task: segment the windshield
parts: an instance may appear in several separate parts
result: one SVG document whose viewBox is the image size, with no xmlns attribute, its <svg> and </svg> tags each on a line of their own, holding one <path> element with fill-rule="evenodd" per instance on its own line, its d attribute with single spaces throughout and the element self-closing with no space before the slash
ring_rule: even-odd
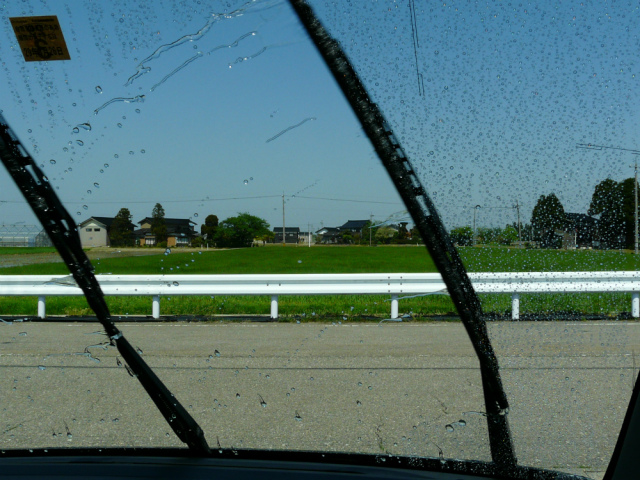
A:
<svg viewBox="0 0 640 480">
<path fill-rule="evenodd" d="M 489 414 L 496 407 L 510 432 L 518 464 L 601 478 L 610 460 L 635 380 L 637 287 L 631 285 L 637 270 L 636 94 L 638 10 L 629 5 L 442 4 L 434 6 L 411 2 L 309 2 L 328 33 L 340 43 L 374 106 L 385 117 L 379 128 L 365 124 L 292 7 L 284 1 L 112 3 L 24 1 L 0 3 L 2 19 L 0 111 L 74 219 L 82 246 L 93 264 L 116 327 L 202 429 L 210 448 L 304 450 L 389 455 L 492 461 Z M 99 447 L 163 447 L 184 445 L 152 401 L 97 319 L 9 174 L 1 170 L 0 223 L 1 358 L 6 384 L 1 390 L 3 449 Z M 483 354 L 491 355 L 489 341 L 471 340 L 452 285 L 436 275 L 444 262 L 456 263 L 458 254 L 480 299 L 476 312 L 497 355 L 506 400 L 487 406 L 486 390 L 496 391 L 481 369 Z M 421 233 L 440 218 L 457 250 L 427 251 Z M 384 135 L 411 167 L 399 173 L 385 163 L 373 136 Z M 426 216 L 421 220 L 393 183 L 405 174 L 411 188 Z M 375 287 L 363 286 L 365 277 L 337 277 L 343 274 L 381 275 Z"/>
</svg>

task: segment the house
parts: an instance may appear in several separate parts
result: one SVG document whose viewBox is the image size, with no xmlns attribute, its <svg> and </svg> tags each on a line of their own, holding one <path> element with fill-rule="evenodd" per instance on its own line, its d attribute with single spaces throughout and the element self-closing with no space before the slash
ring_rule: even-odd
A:
<svg viewBox="0 0 640 480">
<path fill-rule="evenodd" d="M 562 232 L 555 232 L 562 236 L 562 248 L 571 249 L 583 247 L 591 247 L 596 239 L 597 223 L 596 219 L 588 215 L 576 213 L 565 213 L 565 223 Z"/>
<path fill-rule="evenodd" d="M 369 224 L 369 220 L 348 220 L 346 223 L 339 227 L 338 227 L 340 231 L 348 231 L 352 233 L 362 233 L 362 229 Z"/>
<path fill-rule="evenodd" d="M 306 232 L 301 231 L 299 234 L 299 243 L 302 244 L 306 245 L 311 244 L 315 244 L 315 240 L 314 237 L 313 232 L 310 231 Z"/>
<path fill-rule="evenodd" d="M 317 243 L 324 244 L 334 244 L 338 242 L 338 238 L 340 237 L 341 233 L 340 229 L 335 227 L 324 227 L 317 231 L 316 230 Z"/>
<path fill-rule="evenodd" d="M 167 230 L 167 247 L 186 246 L 190 246 L 192 239 L 198 235 L 193 227 L 197 224 L 189 219 L 164 218 L 165 223 Z M 134 231 L 134 236 L 138 245 L 156 246 L 157 242 L 155 236 L 151 231 L 151 227 L 153 220 L 150 216 L 138 222 L 141 228 Z"/>
<path fill-rule="evenodd" d="M 78 225 L 78 230 L 82 247 L 93 247 L 110 246 L 109 230 L 114 220 L 114 217 L 90 217 L 90 218 L 82 222 Z"/>
<path fill-rule="evenodd" d="M 297 244 L 299 241 L 300 231 L 299 227 L 284 227 L 285 243 L 292 243 Z M 273 227 L 274 237 L 274 244 L 283 243 L 283 227 Z"/>
</svg>

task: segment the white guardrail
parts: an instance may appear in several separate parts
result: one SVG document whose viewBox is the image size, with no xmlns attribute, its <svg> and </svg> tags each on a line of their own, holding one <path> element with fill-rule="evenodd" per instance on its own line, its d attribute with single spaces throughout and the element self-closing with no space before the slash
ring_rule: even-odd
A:
<svg viewBox="0 0 640 480">
<path fill-rule="evenodd" d="M 391 274 L 278 274 L 256 275 L 96 275 L 97 280 L 106 296 L 152 296 L 152 318 L 160 318 L 160 297 L 165 296 L 188 295 L 265 295 L 271 297 L 271 318 L 278 318 L 278 296 L 283 295 L 390 295 L 391 318 L 398 318 L 398 301 L 405 297 L 435 294 L 448 294 L 440 273 L 395 273 Z M 515 273 L 469 273 L 472 283 L 478 293 L 509 293 L 512 298 L 512 319 L 519 319 L 520 293 L 573 293 L 624 292 L 632 294 L 631 312 L 634 318 L 640 317 L 640 272 L 519 272 Z M 61 277 L 46 275 L 0 275 L 0 296 L 38 296 L 38 317 L 45 318 L 46 296 L 79 296 L 84 294 L 70 275 Z"/>
</svg>

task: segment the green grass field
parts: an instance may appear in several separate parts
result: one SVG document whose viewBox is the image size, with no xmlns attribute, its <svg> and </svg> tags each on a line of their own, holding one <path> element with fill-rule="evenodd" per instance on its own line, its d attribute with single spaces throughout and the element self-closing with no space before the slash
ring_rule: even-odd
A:
<svg viewBox="0 0 640 480">
<path fill-rule="evenodd" d="M 371 272 L 386 273 L 436 272 L 435 267 L 425 248 L 413 246 L 383 247 L 289 247 L 272 246 L 263 248 L 180 252 L 177 248 L 168 256 L 159 251 L 157 255 L 108 259 L 109 251 L 93 261 L 97 273 L 128 274 L 237 274 L 260 273 L 360 273 Z M 461 255 L 469 272 L 504 271 L 557 271 L 640 270 L 640 259 L 633 254 L 613 251 L 523 250 L 495 247 L 460 248 Z M 386 318 L 390 310 L 389 297 L 355 296 L 331 296 L 281 297 L 279 311 L 282 318 L 323 319 L 332 318 L 348 320 Z M 552 314 L 556 312 L 579 314 L 613 315 L 630 310 L 630 294 L 598 294 L 546 295 L 541 294 L 521 296 L 521 313 Z M 265 315 L 269 310 L 269 299 L 265 297 L 229 297 L 164 297 L 160 309 L 163 315 L 193 315 L 210 316 L 220 314 Z M 455 309 L 447 296 L 434 295 L 425 297 L 403 300 L 399 303 L 401 312 L 416 318 L 452 314 Z M 150 297 L 109 297 L 107 301 L 113 315 L 150 315 L 151 301 Z M 52 315 L 92 315 L 83 298 L 65 297 L 47 298 L 47 314 Z M 0 315 L 35 315 L 36 303 L 33 297 L 1 297 Z M 63 263 L 41 263 L 0 269 L 0 274 L 44 274 L 63 275 L 69 272 Z M 504 314 L 510 311 L 510 297 L 506 295 L 483 295 L 484 311 Z M 15 254 L 14 250 L 2 248 L 0 254 Z M 27 249 L 19 249 L 21 254 L 28 254 Z"/>
</svg>

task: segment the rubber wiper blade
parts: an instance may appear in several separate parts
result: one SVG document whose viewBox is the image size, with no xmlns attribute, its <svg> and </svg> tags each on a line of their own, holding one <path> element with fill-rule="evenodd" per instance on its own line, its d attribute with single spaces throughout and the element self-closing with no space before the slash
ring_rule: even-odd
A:
<svg viewBox="0 0 640 480">
<path fill-rule="evenodd" d="M 505 472 L 515 469 L 517 462 L 507 418 L 508 402 L 501 380 L 497 359 L 490 342 L 479 299 L 472 285 L 462 261 L 450 238 L 434 205 L 423 187 L 408 158 L 377 105 L 371 101 L 367 91 L 338 42 L 331 37 L 305 0 L 289 0 L 295 11 L 351 106 L 405 204 L 433 260 L 445 283 L 479 359 L 486 410 L 492 458 L 495 464 Z"/>
<path fill-rule="evenodd" d="M 95 313 L 110 339 L 121 355 L 178 437 L 198 454 L 209 454 L 210 450 L 201 428 L 126 339 L 113 322 L 101 288 L 93 272 L 93 267 L 82 247 L 75 222 L 59 199 L 47 178 L 12 131 L 3 116 L 0 114 L 0 159 L 29 204 L 72 274 L 74 280 L 83 291 L 89 305 Z"/>
</svg>

